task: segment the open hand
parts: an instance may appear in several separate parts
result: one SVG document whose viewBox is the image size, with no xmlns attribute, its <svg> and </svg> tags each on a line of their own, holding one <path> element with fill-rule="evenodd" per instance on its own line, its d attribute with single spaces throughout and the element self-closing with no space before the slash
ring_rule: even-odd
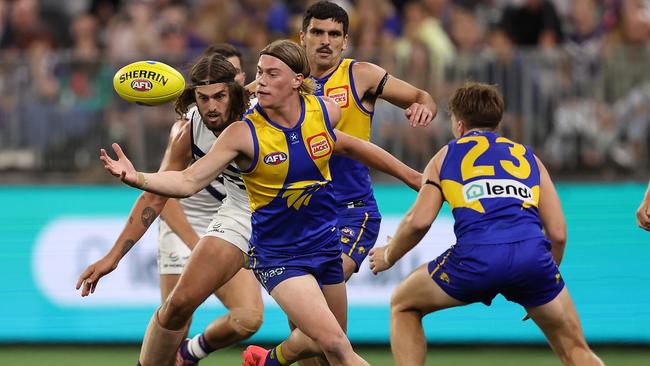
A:
<svg viewBox="0 0 650 366">
<path fill-rule="evenodd" d="M 433 113 L 426 105 L 418 103 L 413 103 L 403 112 L 409 121 L 411 127 L 415 127 L 418 125 L 424 126 L 424 127 L 428 126 L 434 117 Z"/>
<path fill-rule="evenodd" d="M 112 159 L 107 153 L 105 149 L 100 149 L 100 159 L 104 164 L 105 169 L 114 176 L 120 178 L 125 183 L 132 186 L 136 186 L 137 176 L 137 172 L 132 164 L 123 152 L 121 148 L 116 142 L 112 144 L 113 149 L 117 155 L 118 160 Z"/>
<path fill-rule="evenodd" d="M 392 263 L 387 262 L 386 250 L 388 249 L 388 245 L 381 247 L 375 247 L 370 250 L 369 255 L 369 264 L 371 270 L 375 275 L 392 267 Z M 391 236 L 387 236 L 388 244 L 392 240 Z"/>
<path fill-rule="evenodd" d="M 81 296 L 84 297 L 94 293 L 100 278 L 114 270 L 117 266 L 118 262 L 108 257 L 105 257 L 88 266 L 80 275 L 75 288 L 78 290 L 82 288 Z"/>
</svg>

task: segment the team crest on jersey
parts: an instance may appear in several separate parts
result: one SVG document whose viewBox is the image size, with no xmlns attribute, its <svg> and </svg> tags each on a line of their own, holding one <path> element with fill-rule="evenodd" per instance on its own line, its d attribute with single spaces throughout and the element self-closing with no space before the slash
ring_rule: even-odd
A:
<svg viewBox="0 0 650 366">
<path fill-rule="evenodd" d="M 307 143 L 309 147 L 309 152 L 313 160 L 324 157 L 330 154 L 332 150 L 332 147 L 329 141 L 325 132 L 312 136 L 307 139 Z"/>
<path fill-rule="evenodd" d="M 293 183 L 286 187 L 282 197 L 287 199 L 287 207 L 292 207 L 298 211 L 302 206 L 308 206 L 313 194 L 328 183 L 328 181 L 315 181 L 304 181 Z"/>
<path fill-rule="evenodd" d="M 265 156 L 263 160 L 265 164 L 270 165 L 278 165 L 284 162 L 288 159 L 287 154 L 283 152 L 271 152 Z"/>
<path fill-rule="evenodd" d="M 349 103 L 349 89 L 348 85 L 343 85 L 345 86 L 340 86 L 327 89 L 325 95 L 333 99 L 342 108 L 348 107 Z"/>
</svg>

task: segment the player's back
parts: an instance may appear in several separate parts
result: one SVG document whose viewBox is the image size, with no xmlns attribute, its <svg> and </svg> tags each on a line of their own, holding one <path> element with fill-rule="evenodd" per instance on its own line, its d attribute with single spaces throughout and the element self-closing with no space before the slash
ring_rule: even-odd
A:
<svg viewBox="0 0 650 366">
<path fill-rule="evenodd" d="M 473 131 L 449 143 L 447 153 L 441 167 L 440 178 L 443 194 L 450 205 L 455 219 L 454 228 L 458 244 L 488 244 L 507 243 L 543 236 L 538 210 L 540 175 L 534 155 L 527 147 L 511 141 L 492 132 Z"/>
</svg>

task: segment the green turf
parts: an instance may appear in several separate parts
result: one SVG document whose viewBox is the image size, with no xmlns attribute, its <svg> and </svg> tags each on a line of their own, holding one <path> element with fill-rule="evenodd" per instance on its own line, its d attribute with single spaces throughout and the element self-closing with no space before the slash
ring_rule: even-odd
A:
<svg viewBox="0 0 650 366">
<path fill-rule="evenodd" d="M 18 346 L 14 347 L 0 346 L 0 366 L 96 366 L 135 365 L 140 348 L 133 346 L 100 347 L 90 346 Z M 463 366 L 467 365 L 494 366 L 533 366 L 560 365 L 558 361 L 549 349 L 541 348 L 473 347 L 468 346 L 460 348 L 446 348 L 434 347 L 429 350 L 426 365 L 437 366 Z M 608 366 L 635 366 L 650 365 L 650 347 L 644 348 L 596 348 L 596 350 Z M 201 362 L 201 366 L 240 365 L 239 347 L 218 352 Z M 377 366 L 394 365 L 388 348 L 358 348 L 357 351 L 371 364 Z"/>
</svg>

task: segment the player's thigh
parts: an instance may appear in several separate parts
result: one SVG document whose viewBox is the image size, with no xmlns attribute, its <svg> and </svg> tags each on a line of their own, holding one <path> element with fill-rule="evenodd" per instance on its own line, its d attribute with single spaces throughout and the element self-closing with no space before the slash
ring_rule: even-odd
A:
<svg viewBox="0 0 650 366">
<path fill-rule="evenodd" d="M 331 311 L 344 331 L 347 329 L 347 295 L 345 283 L 339 283 L 341 284 L 325 285 L 323 286 L 322 291 L 328 305 Z"/>
<path fill-rule="evenodd" d="M 301 275 L 303 276 L 292 277 L 285 280 L 275 286 L 270 293 L 292 322 L 308 336 L 315 340 L 324 334 L 337 334 L 344 333 L 336 318 L 330 309 L 326 300 L 314 277 L 310 275 Z"/>
<path fill-rule="evenodd" d="M 262 311 L 263 307 L 261 287 L 258 281 L 251 270 L 241 268 L 231 279 L 222 286 L 216 290 L 215 294 L 224 305 L 228 308 L 243 308 Z"/>
<path fill-rule="evenodd" d="M 191 255 L 191 251 L 181 238 L 168 226 L 164 220 L 160 220 L 158 235 L 158 254 L 157 259 L 158 269 L 161 279 L 161 289 L 166 293 L 163 293 L 163 300 L 169 293 L 178 279 Z M 164 281 L 168 284 L 171 284 L 171 287 L 167 286 L 168 291 L 163 290 L 163 276 L 168 276 L 169 280 Z"/>
<path fill-rule="evenodd" d="M 544 333 L 552 344 L 557 345 L 565 340 L 571 340 L 572 343 L 576 341 L 582 342 L 584 338 L 581 327 L 579 318 L 574 304 L 568 291 L 566 285 L 557 296 L 547 304 L 533 307 L 526 307 L 527 312 Z"/>
<path fill-rule="evenodd" d="M 391 301 L 391 311 L 403 311 L 414 310 L 419 311 L 425 314 L 442 309 L 458 306 L 466 305 L 466 303 L 453 298 L 443 291 L 437 283 L 433 280 L 428 272 L 427 265 L 424 264 L 411 273 L 396 289 L 393 294 Z"/>
<path fill-rule="evenodd" d="M 241 269 L 244 264 L 244 257 L 240 249 L 222 239 L 210 236 L 205 236 L 200 239 L 193 252 L 186 266 L 172 295 L 183 299 L 198 306 L 203 301 L 218 288 L 222 286 L 228 281 Z"/>
</svg>

